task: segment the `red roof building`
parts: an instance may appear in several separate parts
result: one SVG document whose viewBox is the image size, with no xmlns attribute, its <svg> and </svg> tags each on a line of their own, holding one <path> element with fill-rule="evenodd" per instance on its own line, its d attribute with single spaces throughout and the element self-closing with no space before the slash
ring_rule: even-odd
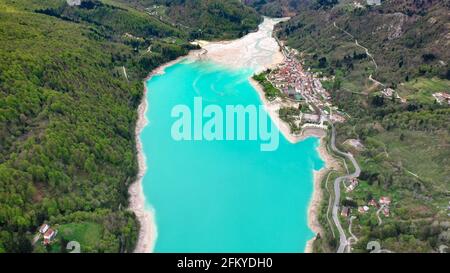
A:
<svg viewBox="0 0 450 273">
<path fill-rule="evenodd" d="M 52 229 L 50 228 L 45 232 L 44 237 L 44 245 L 46 245 L 50 244 L 51 240 L 56 236 L 56 232 Z"/>
<path fill-rule="evenodd" d="M 351 212 L 350 208 L 345 206 L 346 207 L 343 207 L 341 212 L 341 216 L 346 217 L 348 217 L 350 214 L 350 210 Z"/>
</svg>

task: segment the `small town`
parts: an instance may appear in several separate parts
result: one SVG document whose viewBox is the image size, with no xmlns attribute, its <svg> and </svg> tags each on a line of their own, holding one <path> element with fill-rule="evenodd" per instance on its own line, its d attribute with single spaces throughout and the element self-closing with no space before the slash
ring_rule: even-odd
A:
<svg viewBox="0 0 450 273">
<path fill-rule="evenodd" d="M 331 99 L 329 92 L 322 86 L 321 80 L 329 80 L 326 78 L 319 79 L 318 75 L 304 69 L 302 62 L 299 58 L 299 54 L 296 50 L 284 47 L 283 53 L 285 57 L 285 61 L 277 66 L 277 68 L 269 72 L 267 79 L 271 84 L 285 95 L 287 99 L 278 99 L 281 105 L 280 108 L 287 107 L 292 107 L 293 103 L 298 103 L 303 106 L 299 117 L 297 120 L 297 125 L 299 128 L 306 125 L 316 125 L 323 126 L 325 121 L 338 122 L 345 122 L 344 114 L 338 111 L 337 107 L 333 106 L 330 101 Z"/>
<path fill-rule="evenodd" d="M 293 113 L 300 113 L 295 119 L 296 124 L 292 125 L 290 121 L 291 133 L 299 133 L 293 129 L 297 129 L 311 127 L 319 127 L 323 129 L 327 129 L 325 122 L 333 124 L 345 121 L 345 113 L 339 111 L 337 107 L 332 105 L 330 93 L 322 86 L 322 81 L 327 81 L 332 80 L 305 69 L 298 52 L 283 45 L 284 62 L 278 65 L 275 69 L 268 71 L 266 78 L 272 86 L 279 90 L 283 96 L 275 98 L 271 103 L 280 105 L 278 112 L 281 118 L 281 109 L 286 108 L 295 108 L 297 104 L 299 111 Z M 387 196 L 382 196 L 377 200 L 373 198 L 364 203 L 356 202 L 349 196 L 359 185 L 358 175 L 350 178 L 342 180 L 347 195 L 346 199 L 348 202 L 344 204 L 340 204 L 338 210 L 343 221 L 349 222 L 349 230 L 351 230 L 351 221 L 366 214 L 374 213 L 377 216 L 379 226 L 383 223 L 381 216 L 390 217 L 391 198 Z M 395 97 L 404 103 L 406 101 L 399 96 L 395 90 L 388 88 L 383 88 L 382 95 L 386 97 Z M 348 144 L 356 149 L 363 149 L 364 147 L 359 140 L 349 139 Z M 347 242 L 349 248 L 351 248 L 351 241 L 355 237 L 351 237 Z M 445 101 L 445 96 L 440 96 L 441 101 Z"/>
</svg>

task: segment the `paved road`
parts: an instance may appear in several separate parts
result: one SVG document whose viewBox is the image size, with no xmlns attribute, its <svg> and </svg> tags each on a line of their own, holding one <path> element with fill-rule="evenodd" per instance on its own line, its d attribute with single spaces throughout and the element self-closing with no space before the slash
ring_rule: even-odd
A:
<svg viewBox="0 0 450 273">
<path fill-rule="evenodd" d="M 332 207 L 332 199 L 333 201 L 332 195 L 328 187 L 328 184 L 329 178 L 333 171 L 330 171 L 328 174 L 326 181 L 325 188 L 327 189 L 329 196 L 329 201 L 327 209 L 327 213 L 326 214 L 328 223 L 331 228 L 332 234 L 334 239 L 335 238 L 336 238 L 335 232 L 333 227 L 332 229 L 332 224 L 329 216 L 330 212 L 330 210 Z"/>
<path fill-rule="evenodd" d="M 381 204 L 381 207 L 377 210 L 376 215 L 378 219 L 379 223 L 380 227 L 381 226 L 383 222 L 379 214 L 380 214 L 380 213 L 385 207 L 384 203 L 382 206 Z"/>
<path fill-rule="evenodd" d="M 339 216 L 338 212 L 340 200 L 340 184 L 345 180 L 354 178 L 358 178 L 361 172 L 360 166 L 358 164 L 351 153 L 345 153 L 341 151 L 337 148 L 335 143 L 336 133 L 334 125 L 332 125 L 331 144 L 331 149 L 337 154 L 347 158 L 351 161 L 355 169 L 354 173 L 336 178 L 334 182 L 334 189 L 335 195 L 333 208 L 332 213 L 332 217 L 335 224 L 339 232 L 340 242 L 337 252 L 342 253 L 345 251 L 348 241 L 344 230 L 341 225 L 339 220 Z"/>
<path fill-rule="evenodd" d="M 352 228 L 353 220 L 356 219 L 356 216 L 352 216 L 351 215 L 350 220 L 348 231 L 351 237 L 351 238 L 348 239 L 348 247 L 347 249 L 350 254 L 351 251 L 351 244 L 358 242 L 358 238 L 352 233 Z M 351 243 L 349 242 L 352 241 Z"/>
</svg>

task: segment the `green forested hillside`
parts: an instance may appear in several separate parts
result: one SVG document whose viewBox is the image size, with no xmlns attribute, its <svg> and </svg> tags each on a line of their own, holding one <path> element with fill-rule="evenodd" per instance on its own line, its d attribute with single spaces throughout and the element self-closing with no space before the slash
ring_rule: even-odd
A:
<svg viewBox="0 0 450 273">
<path fill-rule="evenodd" d="M 342 200 L 352 207 L 352 215 L 357 217 L 353 222 L 353 232 L 359 240 L 354 246 L 354 252 L 366 252 L 367 241 L 378 240 L 383 248 L 398 252 L 437 252 L 440 245 L 449 245 L 448 207 L 450 186 L 450 108 L 448 104 L 438 104 L 432 95 L 438 92 L 450 92 L 450 54 L 448 50 L 450 33 L 450 5 L 448 1 L 428 0 L 424 1 L 386 0 L 379 6 L 357 5 L 352 1 L 343 1 L 326 7 L 313 5 L 306 9 L 299 10 L 298 15 L 280 26 L 278 34 L 289 46 L 299 50 L 307 66 L 329 78 L 324 85 L 331 93 L 334 105 L 347 114 L 347 122 L 337 125 L 337 141 L 342 150 L 349 150 L 354 154 L 362 168 L 360 186 L 353 192 L 343 194 Z M 382 223 L 378 219 L 374 210 L 366 214 L 358 213 L 358 206 L 363 206 L 372 198 L 381 196 L 390 196 L 393 200 L 389 217 L 382 216 Z M 315 251 L 332 251 L 338 241 L 332 234 L 327 218 L 327 200 L 325 201 L 320 219 L 326 231 L 316 243 Z M 344 142 L 349 139 L 359 139 L 364 147 L 358 150 Z M 341 218 L 344 228 L 348 231 L 349 219 Z M 389 87 L 393 95 L 383 94 Z"/>
<path fill-rule="evenodd" d="M 133 250 L 139 228 L 135 216 L 128 209 L 128 188 L 135 178 L 137 167 L 134 134 L 137 115 L 136 110 L 142 96 L 142 80 L 153 68 L 188 52 L 192 47 L 189 43 L 189 33 L 119 1 L 83 1 L 81 6 L 69 7 L 64 0 L 0 0 L 0 239 L 0 252 L 59 252 L 65 250 L 65 242 L 72 240 L 82 241 L 81 250 L 92 252 L 129 252 Z M 46 249 L 39 242 L 33 247 L 31 241 L 39 225 L 46 221 L 61 231 L 55 243 Z M 256 23 L 243 28 L 248 31 L 256 27 Z M 92 233 L 96 235 L 94 240 L 88 236 Z M 230 28 L 231 37 L 236 31 Z"/>
<path fill-rule="evenodd" d="M 226 39 L 235 38 L 246 34 L 251 30 L 255 30 L 258 24 L 262 19 L 254 10 L 241 4 L 239 0 L 116 0 L 120 2 L 130 4 L 141 10 L 143 10 L 162 20 L 170 23 L 188 33 L 190 38 L 197 39 Z"/>
<path fill-rule="evenodd" d="M 417 1 L 413 4 L 405 5 L 411 1 L 393 0 L 384 2 L 382 6 L 377 7 L 363 6 L 362 8 L 354 6 L 353 2 L 343 1 L 332 9 L 312 8 L 301 10 L 298 15 L 284 25 L 281 36 L 289 41 L 289 45 L 311 54 L 316 54 L 316 61 L 322 57 L 326 58 L 328 63 L 337 67 L 346 65 L 345 54 L 350 55 L 355 51 L 364 53 L 365 46 L 374 57 L 377 67 L 371 66 L 369 73 L 373 73 L 374 78 L 393 87 L 397 84 L 419 76 L 449 78 L 450 74 L 447 60 L 450 60 L 450 53 L 446 49 L 449 44 L 448 32 L 450 19 L 448 12 L 450 3 L 445 1 Z M 362 47 L 355 44 L 355 40 L 357 40 Z M 366 59 L 371 62 L 371 57 Z"/>
<path fill-rule="evenodd" d="M 311 3 L 317 0 L 243 0 L 245 4 L 255 8 L 259 12 L 267 16 L 276 17 L 282 17 L 293 16 L 300 10 L 304 8 Z"/>
</svg>

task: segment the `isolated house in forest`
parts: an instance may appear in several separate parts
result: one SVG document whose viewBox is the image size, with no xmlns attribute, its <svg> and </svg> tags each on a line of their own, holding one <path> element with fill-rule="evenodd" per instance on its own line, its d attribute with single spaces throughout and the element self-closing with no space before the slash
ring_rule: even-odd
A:
<svg viewBox="0 0 450 273">
<path fill-rule="evenodd" d="M 56 236 L 56 231 L 50 228 L 45 232 L 44 237 L 44 245 L 46 245 L 50 244 L 52 239 Z"/>
</svg>

